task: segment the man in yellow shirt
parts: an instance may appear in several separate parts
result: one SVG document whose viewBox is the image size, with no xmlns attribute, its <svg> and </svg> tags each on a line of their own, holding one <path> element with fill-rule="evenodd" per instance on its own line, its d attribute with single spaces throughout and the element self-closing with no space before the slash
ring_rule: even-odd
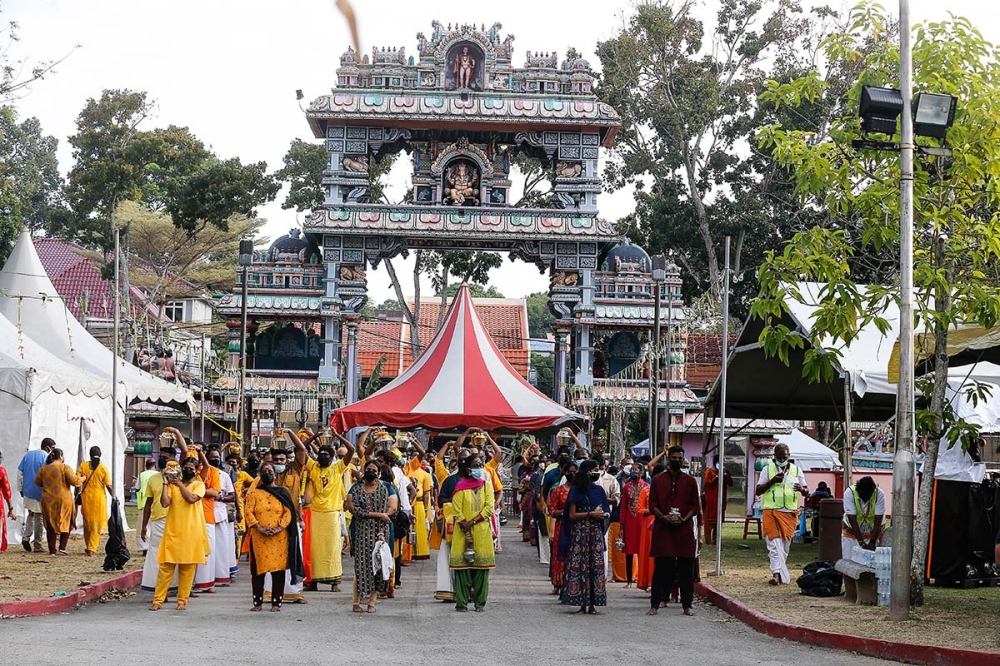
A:
<svg viewBox="0 0 1000 666">
<path fill-rule="evenodd" d="M 306 467 L 308 492 L 311 496 L 311 520 L 310 549 L 312 572 L 312 579 L 306 589 L 314 592 L 319 584 L 331 584 L 333 591 L 338 592 L 343 573 L 341 520 L 345 495 L 343 485 L 344 475 L 356 449 L 348 441 L 344 440 L 347 453 L 343 458 L 334 462 L 336 458 L 334 447 L 327 445 L 320 446 L 316 460 L 307 458 Z M 293 442 L 299 439 L 292 433 Z"/>
</svg>

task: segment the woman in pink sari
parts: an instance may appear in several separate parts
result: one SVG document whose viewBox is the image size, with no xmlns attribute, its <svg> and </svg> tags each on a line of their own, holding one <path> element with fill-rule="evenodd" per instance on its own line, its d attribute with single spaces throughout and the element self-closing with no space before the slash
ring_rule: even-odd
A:
<svg viewBox="0 0 1000 666">
<path fill-rule="evenodd" d="M 638 466 L 633 466 L 629 478 L 622 491 L 622 505 L 620 511 L 621 534 L 624 542 L 624 552 L 626 560 L 626 588 L 631 588 L 634 581 L 634 565 L 636 558 L 641 552 L 642 533 L 646 526 L 647 519 L 645 515 L 645 511 L 640 508 L 640 499 L 643 489 L 648 488 L 648 483 L 640 476 Z"/>
<path fill-rule="evenodd" d="M 577 467 L 575 460 L 564 464 L 561 470 L 567 482 L 558 486 L 550 492 L 548 506 L 550 515 L 553 520 L 552 540 L 558 544 L 564 514 L 569 493 Z M 550 576 L 553 587 L 552 595 L 559 595 L 563 586 L 565 567 L 565 558 L 560 555 L 558 548 L 554 548 L 552 554 L 550 565 Z"/>
</svg>

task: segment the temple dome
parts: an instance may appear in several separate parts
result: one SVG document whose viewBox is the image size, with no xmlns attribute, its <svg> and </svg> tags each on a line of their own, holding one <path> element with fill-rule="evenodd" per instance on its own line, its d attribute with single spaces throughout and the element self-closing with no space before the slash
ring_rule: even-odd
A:
<svg viewBox="0 0 1000 666">
<path fill-rule="evenodd" d="M 601 265 L 601 270 L 622 273 L 649 273 L 652 269 L 651 259 L 642 247 L 633 244 L 627 239 L 623 239 L 608 252 Z"/>
<path fill-rule="evenodd" d="M 315 263 L 318 259 L 318 251 L 302 234 L 301 230 L 292 228 L 287 236 L 283 236 L 274 241 L 267 252 L 267 261 L 271 263 Z"/>
</svg>

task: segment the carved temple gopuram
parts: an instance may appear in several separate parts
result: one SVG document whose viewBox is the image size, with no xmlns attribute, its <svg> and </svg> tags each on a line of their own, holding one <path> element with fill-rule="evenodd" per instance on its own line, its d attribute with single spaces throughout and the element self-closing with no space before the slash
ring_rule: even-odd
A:
<svg viewBox="0 0 1000 666">
<path fill-rule="evenodd" d="M 280 239 L 259 258 L 249 277 L 248 315 L 252 329 L 247 393 L 256 398 L 295 398 L 299 391 L 317 399 L 315 418 L 320 424 L 335 406 L 356 401 L 359 386 L 357 344 L 361 313 L 368 300 L 366 274 L 384 260 L 419 249 L 465 249 L 495 251 L 533 264 L 551 276 L 550 308 L 556 317 L 555 399 L 585 413 L 615 404 L 634 406 L 649 400 L 648 365 L 654 303 L 650 259 L 641 248 L 624 243 L 612 224 L 598 217 L 597 200 L 602 184 L 598 167 L 602 149 L 611 147 L 622 122 L 615 110 L 595 97 L 591 65 L 571 49 L 563 61 L 553 52 L 515 56 L 512 35 L 501 36 L 501 26 L 446 25 L 433 21 L 430 35 L 418 34 L 416 51 L 409 55 L 404 47 L 377 47 L 362 55 L 350 48 L 341 56 L 333 90 L 309 103 L 305 115 L 315 138 L 324 141 L 329 162 L 323 176 L 325 203 L 304 222 L 304 235 Z M 698 402 L 684 386 L 682 306 L 679 302 L 680 278 L 673 276 L 663 298 L 663 313 L 673 313 L 674 377 L 661 383 L 661 404 L 684 411 Z M 534 158 L 548 174 L 554 188 L 544 208 L 513 206 L 511 168 L 518 156 Z M 385 156 L 406 151 L 412 160 L 412 195 L 404 204 L 387 204 L 377 199 L 373 172 Z M 225 317 L 239 317 L 241 284 L 217 308 Z M 274 355 L 281 349 L 294 351 L 294 362 L 281 363 Z M 239 351 L 239 335 L 231 339 L 231 351 Z"/>
</svg>

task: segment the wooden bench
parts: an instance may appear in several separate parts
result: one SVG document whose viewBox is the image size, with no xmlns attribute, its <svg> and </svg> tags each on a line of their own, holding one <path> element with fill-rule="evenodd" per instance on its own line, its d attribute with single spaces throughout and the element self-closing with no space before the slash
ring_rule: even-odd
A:
<svg viewBox="0 0 1000 666">
<path fill-rule="evenodd" d="M 843 575 L 843 579 L 845 591 L 845 600 L 861 605 L 877 605 L 878 600 L 877 591 L 877 582 L 874 569 L 848 559 L 841 559 L 836 562 L 835 569 Z"/>
</svg>

